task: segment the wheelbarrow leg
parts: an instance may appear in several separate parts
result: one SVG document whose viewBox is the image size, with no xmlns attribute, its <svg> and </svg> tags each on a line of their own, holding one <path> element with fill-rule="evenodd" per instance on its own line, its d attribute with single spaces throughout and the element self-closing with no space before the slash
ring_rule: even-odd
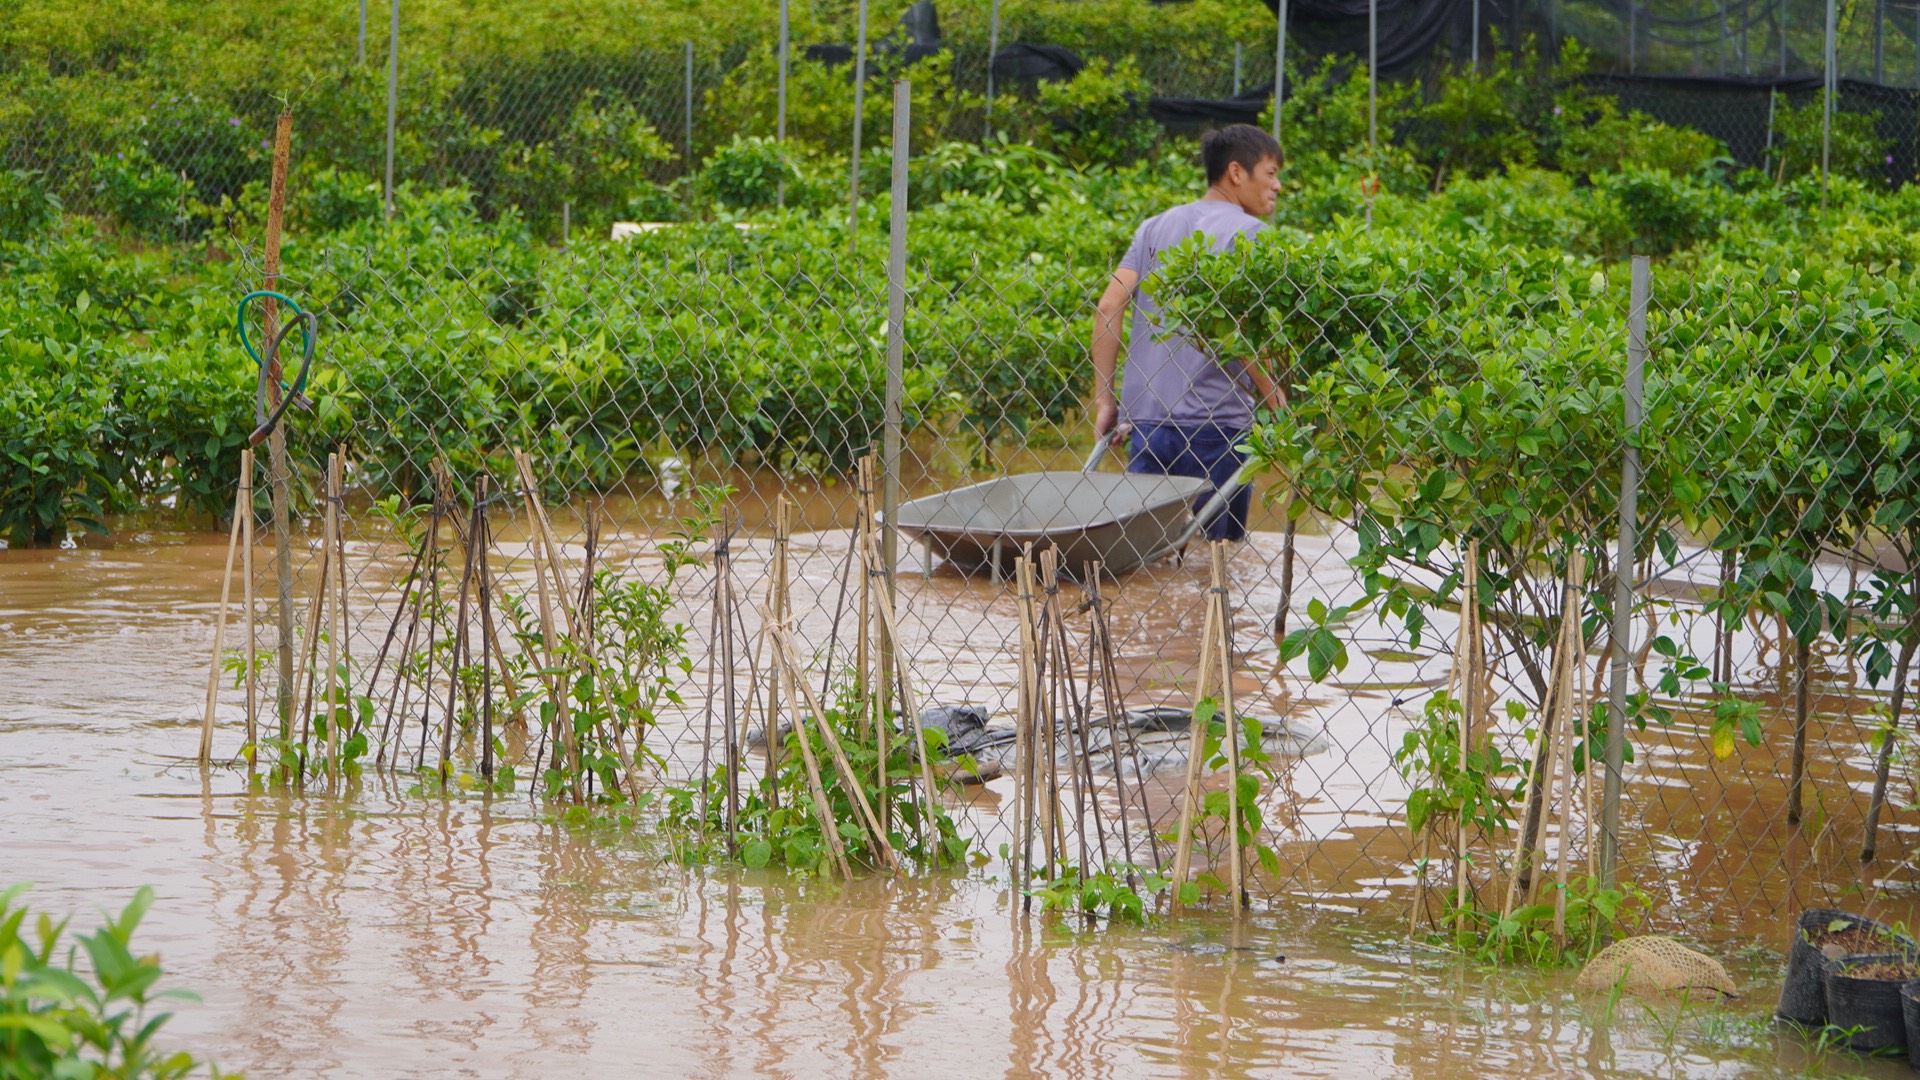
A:
<svg viewBox="0 0 1920 1080">
<path fill-rule="evenodd" d="M 1003 578 L 1002 565 L 1001 561 L 1004 547 L 1004 538 L 996 538 L 994 545 L 990 562 L 991 566 L 991 581 L 995 583 L 1001 582 Z"/>
</svg>

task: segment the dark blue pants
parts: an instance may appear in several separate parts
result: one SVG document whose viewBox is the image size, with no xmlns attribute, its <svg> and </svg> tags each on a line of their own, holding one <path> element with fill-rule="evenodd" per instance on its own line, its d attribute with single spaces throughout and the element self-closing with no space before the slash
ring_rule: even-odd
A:
<svg viewBox="0 0 1920 1080">
<path fill-rule="evenodd" d="M 1210 479 L 1216 491 L 1228 484 L 1246 462 L 1246 455 L 1235 449 L 1248 436 L 1245 430 L 1225 429 L 1212 425 L 1143 424 L 1136 427 L 1131 438 L 1128 472 Z M 1251 484 L 1242 487 L 1229 501 L 1225 509 L 1206 526 L 1205 535 L 1210 540 L 1243 540 L 1247 533 L 1252 491 Z M 1214 494 L 1208 492 L 1195 500 L 1194 507 L 1196 514 Z"/>
</svg>

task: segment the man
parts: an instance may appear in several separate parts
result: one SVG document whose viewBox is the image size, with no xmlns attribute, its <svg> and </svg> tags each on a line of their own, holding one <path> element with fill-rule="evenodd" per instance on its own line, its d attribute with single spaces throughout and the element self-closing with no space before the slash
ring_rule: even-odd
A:
<svg viewBox="0 0 1920 1080">
<path fill-rule="evenodd" d="M 1280 147 L 1268 133 L 1248 125 L 1234 125 L 1207 134 L 1200 148 L 1209 189 L 1201 199 L 1163 212 L 1142 224 L 1099 301 L 1091 348 L 1096 377 L 1095 430 L 1097 438 L 1117 438 L 1122 416 L 1133 426 L 1128 472 L 1207 478 L 1217 490 L 1229 483 L 1246 461 L 1238 446 L 1250 431 L 1256 408 L 1279 408 L 1279 392 L 1259 366 L 1210 357 L 1182 338 L 1172 337 L 1156 321 L 1157 308 L 1150 295 L 1138 291 L 1139 282 L 1159 268 L 1161 253 L 1200 232 L 1217 252 L 1260 229 L 1276 205 Z M 1244 540 L 1251 501 L 1251 486 L 1243 487 L 1206 529 L 1208 539 Z M 1116 402 L 1115 375 L 1121 342 L 1120 323 L 1131 304 L 1134 309 L 1123 388 Z"/>
</svg>

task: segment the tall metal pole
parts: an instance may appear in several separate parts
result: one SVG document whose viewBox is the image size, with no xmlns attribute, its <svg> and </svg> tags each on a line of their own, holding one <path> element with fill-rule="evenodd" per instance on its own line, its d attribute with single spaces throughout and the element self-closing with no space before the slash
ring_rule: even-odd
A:
<svg viewBox="0 0 1920 1080">
<path fill-rule="evenodd" d="M 1471 29 L 1470 62 L 1472 70 L 1477 74 L 1479 70 L 1480 22 L 1480 0 L 1471 0 Z"/>
<path fill-rule="evenodd" d="M 1834 101 L 1837 85 L 1837 0 L 1827 0 L 1823 66 L 1824 72 L 1821 185 L 1821 208 L 1824 213 L 1827 207 L 1830 166 L 1831 135 Z"/>
<path fill-rule="evenodd" d="M 394 183 L 395 134 L 397 112 L 397 82 L 400 12 L 400 0 L 390 0 L 391 11 L 386 120 L 384 215 L 389 221 L 393 213 Z"/>
<path fill-rule="evenodd" d="M 684 122 L 685 144 L 684 171 L 690 174 L 694 167 L 694 48 L 691 39 L 684 42 Z"/>
<path fill-rule="evenodd" d="M 1243 46 L 1236 40 L 1235 47 L 1233 69 L 1233 96 L 1237 98 L 1242 93 L 1243 71 Z"/>
<path fill-rule="evenodd" d="M 780 0 L 778 13 L 777 76 L 776 140 L 780 145 L 783 156 L 782 172 L 776 186 L 776 206 L 783 208 L 785 183 L 784 150 L 787 122 L 787 102 L 790 58 L 790 23 L 789 0 Z"/>
<path fill-rule="evenodd" d="M 1779 74 L 1784 77 L 1788 71 L 1788 49 L 1787 32 L 1789 13 L 1788 0 L 1780 0 L 1779 17 Z"/>
<path fill-rule="evenodd" d="M 1378 0 L 1368 0 L 1368 170 L 1366 194 L 1366 224 L 1369 232 L 1373 224 L 1373 207 L 1375 191 L 1377 184 L 1377 57 L 1378 27 L 1377 12 Z"/>
<path fill-rule="evenodd" d="M 1874 83 L 1885 85 L 1884 53 L 1884 32 L 1887 14 L 1887 0 L 1876 0 L 1874 10 L 1875 21 L 1872 38 Z"/>
<path fill-rule="evenodd" d="M 1284 100 L 1286 45 L 1288 14 L 1288 0 L 1278 0 L 1274 87 L 1274 99 L 1272 123 L 1272 134 L 1276 142 L 1281 142 L 1282 122 L 1282 104 Z"/>
<path fill-rule="evenodd" d="M 1636 0 L 1627 0 L 1627 43 L 1628 69 L 1630 74 L 1637 73 L 1637 22 L 1638 10 Z"/>
<path fill-rule="evenodd" d="M 894 85 L 888 268 L 888 314 L 882 448 L 883 487 L 882 494 L 883 525 L 881 550 L 887 593 L 883 602 L 891 607 L 895 601 L 896 584 L 894 570 L 898 560 L 897 511 L 900 503 L 904 368 L 904 321 L 906 314 L 906 247 L 908 228 L 908 161 L 910 154 L 911 97 L 909 80 L 900 79 Z M 890 632 L 883 632 L 881 643 L 881 699 L 884 703 L 894 667 L 897 644 Z M 884 628 L 891 620 L 882 620 Z"/>
<path fill-rule="evenodd" d="M 367 20 L 367 0 L 360 0 L 359 7 L 357 48 L 357 65 L 364 66 L 366 57 Z"/>
<path fill-rule="evenodd" d="M 857 16 L 857 36 L 855 56 L 855 72 L 851 150 L 848 241 L 850 249 L 854 244 L 857 232 L 860 179 L 860 165 L 867 44 L 868 14 L 868 0 L 859 0 Z"/>
<path fill-rule="evenodd" d="M 995 74 L 993 68 L 994 58 L 997 54 L 1000 28 L 1000 0 L 993 0 L 990 12 L 989 43 L 987 67 L 985 114 L 985 134 L 989 139 L 992 134 L 992 118 L 996 87 Z"/>
<path fill-rule="evenodd" d="M 1625 423 L 1628 434 L 1623 451 L 1619 512 L 1619 534 L 1615 568 L 1616 574 L 1611 633 L 1612 656 L 1599 869 L 1602 887 L 1611 887 L 1616 880 L 1620 840 L 1620 807 L 1624 753 L 1626 692 L 1629 663 L 1637 536 L 1637 489 L 1639 481 L 1639 456 L 1634 441 L 1642 424 L 1643 382 L 1647 350 L 1647 310 L 1650 288 L 1648 257 L 1632 257 L 1626 377 L 1623 388 Z"/>
</svg>

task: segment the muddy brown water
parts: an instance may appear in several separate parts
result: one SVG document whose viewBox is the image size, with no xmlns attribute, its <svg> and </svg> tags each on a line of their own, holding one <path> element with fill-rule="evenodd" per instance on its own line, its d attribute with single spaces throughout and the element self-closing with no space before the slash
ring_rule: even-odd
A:
<svg viewBox="0 0 1920 1080">
<path fill-rule="evenodd" d="M 192 767 L 225 535 L 136 528 L 80 549 L 0 553 L 0 881 L 31 881 L 37 907 L 89 917 L 151 884 L 160 898 L 137 940 L 206 1001 L 180 1008 L 168 1036 L 257 1076 L 546 1076 L 583 1067 L 644 1076 L 1667 1076 L 1906 1075 L 1905 1066 L 1825 1054 L 1767 1025 L 1793 911 L 1816 901 L 1911 921 L 1911 812 L 1894 812 L 1877 864 L 1859 867 L 1857 823 L 1872 763 L 1865 739 L 1876 697 L 1822 667 L 1813 726 L 1809 824 L 1790 829 L 1780 815 L 1788 737 L 1763 626 L 1743 635 L 1742 689 L 1768 706 L 1766 745 L 1716 760 L 1691 713 L 1643 736 L 1629 779 L 1625 866 L 1650 897 L 1649 926 L 1682 931 L 1724 960 L 1746 994 L 1731 1005 L 1674 1015 L 1623 1004 L 1611 1017 L 1571 996 L 1572 972 L 1485 967 L 1403 941 L 1410 873 L 1394 750 L 1447 660 L 1358 619 L 1355 663 L 1324 686 L 1279 671 L 1268 625 L 1277 597 L 1277 535 L 1260 533 L 1232 561 L 1244 702 L 1324 732 L 1327 751 L 1284 761 L 1266 807 L 1287 873 L 1261 882 L 1256 914 L 1240 922 L 1202 913 L 1172 924 L 1087 930 L 1041 918 L 1018 919 L 997 857 L 975 873 L 838 884 L 765 872 L 676 866 L 649 829 L 555 825 L 524 797 L 424 798 L 378 776 L 339 796 L 250 793 L 243 772 Z M 903 630 L 911 665 L 931 700 L 984 703 L 1005 723 L 1014 683 L 1008 643 L 1015 602 L 1005 586 L 935 570 L 902 553 Z M 1113 591 L 1129 704 L 1181 703 L 1196 659 L 1204 568 L 1163 564 L 1131 576 Z M 810 508 L 795 544 L 800 635 L 822 657 L 846 541 L 833 512 Z M 372 529 L 354 535 L 360 649 L 369 651 L 401 553 Z M 1358 590 L 1338 564 L 1345 536 L 1306 532 L 1294 618 L 1312 595 L 1334 602 Z M 1000 840 L 1003 781 L 955 803 L 990 851 Z M 652 565 L 644 537 L 615 531 L 606 557 Z M 697 758 L 692 706 L 669 755 L 683 774 Z M 698 705 L 706 621 L 688 601 L 698 667 L 687 697 Z M 768 547 L 758 534 L 740 543 L 742 578 L 758 573 Z M 238 698 L 222 696 L 221 753 L 234 751 Z M 615 525 L 650 515 L 646 505 L 615 507 Z"/>
</svg>

